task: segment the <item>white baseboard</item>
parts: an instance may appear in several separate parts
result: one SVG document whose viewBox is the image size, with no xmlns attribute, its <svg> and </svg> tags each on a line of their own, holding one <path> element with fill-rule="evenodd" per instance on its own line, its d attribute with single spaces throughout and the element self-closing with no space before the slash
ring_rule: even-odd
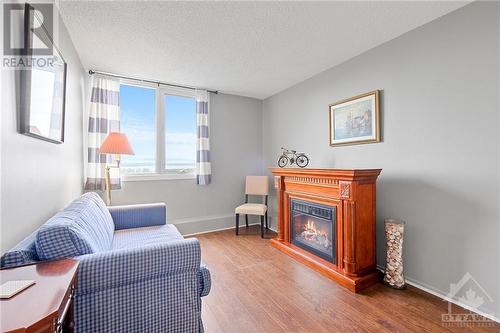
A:
<svg viewBox="0 0 500 333">
<path fill-rule="evenodd" d="M 234 226 L 222 228 L 205 231 L 202 231 L 189 234 L 183 234 L 184 237 L 188 237 L 193 236 L 210 233 L 227 230 L 234 229 L 235 229 L 235 226 L 233 225 Z M 254 223 L 250 224 L 249 222 L 249 226 L 260 225 L 260 223 Z M 241 225 L 240 226 L 241 228 Z"/>
<path fill-rule="evenodd" d="M 176 225 L 180 231 L 182 235 L 186 237 L 220 231 L 229 230 L 235 228 L 235 218 L 234 214 L 226 214 L 224 215 L 217 215 L 209 216 L 201 218 L 189 218 L 183 219 L 169 220 L 168 223 Z M 272 219 L 273 218 L 269 217 L 269 229 L 276 233 L 277 233 L 276 228 L 272 227 L 271 224 Z M 254 223 L 249 223 L 249 226 L 260 225 L 260 222 L 256 222 Z M 192 229 L 192 231 L 186 231 L 185 225 L 192 224 L 186 229 Z M 242 225 L 240 219 L 240 226 Z"/>
<path fill-rule="evenodd" d="M 218 220 L 223 219 L 234 218 L 234 214 L 221 214 L 217 215 L 212 215 L 200 217 L 195 217 L 176 219 L 170 220 L 167 215 L 168 223 L 170 224 L 179 225 L 177 224 L 192 223 L 196 223 L 213 220 Z"/>
<path fill-rule="evenodd" d="M 225 230 L 234 229 L 235 227 L 235 216 L 232 212 L 231 214 L 224 214 L 190 218 L 176 219 L 171 220 L 167 218 L 167 222 L 176 226 L 183 236 L 189 236 Z M 250 221 L 249 225 L 255 225 L 260 223 L 257 216 L 249 216 Z M 244 224 L 244 220 L 240 219 L 240 225 Z"/>
<path fill-rule="evenodd" d="M 234 229 L 235 229 L 235 227 L 234 225 L 230 227 L 221 228 L 217 229 L 212 229 L 210 230 L 197 232 L 189 234 L 183 234 L 184 237 L 188 237 L 193 236 L 210 233 L 227 230 Z M 277 233 L 277 231 L 275 228 L 269 227 L 268 229 L 273 231 L 273 232 Z M 260 223 L 249 223 L 249 226 L 260 225 Z"/>
<path fill-rule="evenodd" d="M 500 319 L 494 315 L 472 308 L 466 304 L 456 299 L 449 298 L 446 293 L 414 279 L 410 277 L 405 276 L 405 280 L 407 284 L 424 291 L 437 297 L 445 301 L 452 303 L 465 309 L 478 314 L 484 317 L 494 321 L 500 324 Z M 377 269 L 384 273 L 386 268 L 377 264 Z"/>
</svg>

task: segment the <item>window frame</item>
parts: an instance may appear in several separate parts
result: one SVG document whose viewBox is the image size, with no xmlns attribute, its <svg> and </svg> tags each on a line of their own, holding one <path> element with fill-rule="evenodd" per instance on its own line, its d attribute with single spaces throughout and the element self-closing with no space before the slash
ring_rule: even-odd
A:
<svg viewBox="0 0 500 333">
<path fill-rule="evenodd" d="M 155 166 L 155 173 L 148 173 L 126 174 L 122 172 L 122 181 L 128 182 L 135 181 L 170 180 L 196 179 L 196 166 L 192 169 L 175 169 L 167 170 L 166 167 L 165 116 L 167 111 L 165 109 L 165 97 L 168 95 L 192 98 L 196 100 L 196 93 L 194 90 L 174 87 L 165 86 L 144 82 L 139 83 L 133 80 L 121 79 L 120 84 L 144 88 L 155 89 L 155 129 L 156 133 Z"/>
</svg>

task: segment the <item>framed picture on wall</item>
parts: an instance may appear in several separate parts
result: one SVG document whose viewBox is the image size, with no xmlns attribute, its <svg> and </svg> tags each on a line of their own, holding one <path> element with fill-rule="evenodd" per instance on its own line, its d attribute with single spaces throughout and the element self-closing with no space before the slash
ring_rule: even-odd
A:
<svg viewBox="0 0 500 333">
<path fill-rule="evenodd" d="M 330 104 L 329 107 L 329 120 L 330 146 L 347 145 L 380 142 L 380 117 L 379 94 L 379 89 L 371 92 L 363 94 Z"/>
<path fill-rule="evenodd" d="M 20 98 L 20 112 L 19 127 L 20 133 L 53 143 L 64 143 L 65 100 L 67 65 L 58 48 L 55 46 L 48 28 L 44 24 L 44 19 L 36 8 L 29 4 L 25 4 L 24 27 L 24 46 L 23 57 L 30 60 L 30 64 L 21 71 L 20 80 L 21 87 Z M 48 9 L 52 10 L 51 4 Z"/>
</svg>

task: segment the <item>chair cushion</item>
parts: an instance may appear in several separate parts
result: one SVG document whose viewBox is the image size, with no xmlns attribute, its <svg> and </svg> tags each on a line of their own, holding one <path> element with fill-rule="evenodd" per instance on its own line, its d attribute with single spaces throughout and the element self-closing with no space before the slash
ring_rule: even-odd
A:
<svg viewBox="0 0 500 333">
<path fill-rule="evenodd" d="M 41 260 L 50 260 L 69 257 L 74 257 L 87 254 L 105 251 L 110 249 L 113 240 L 114 226 L 112 218 L 107 208 L 102 200 L 96 192 L 89 192 L 74 201 L 64 209 L 53 216 L 50 220 L 40 227 L 36 236 L 36 250 Z"/>
<path fill-rule="evenodd" d="M 265 215 L 265 214 L 267 210 L 267 206 L 263 204 L 251 203 L 247 203 L 237 207 L 235 210 L 235 214 L 239 214 L 258 215 Z"/>
<path fill-rule="evenodd" d="M 183 240 L 183 237 L 174 225 L 170 224 L 148 227 L 142 227 L 130 229 L 124 229 L 115 231 L 112 246 L 112 250 L 118 249 L 140 247 L 153 244 L 166 243 L 172 241 Z"/>
</svg>

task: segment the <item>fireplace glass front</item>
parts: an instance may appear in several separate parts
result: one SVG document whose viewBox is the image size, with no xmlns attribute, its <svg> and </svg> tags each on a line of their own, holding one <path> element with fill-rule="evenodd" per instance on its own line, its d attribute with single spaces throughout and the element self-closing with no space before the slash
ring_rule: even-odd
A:
<svg viewBox="0 0 500 333">
<path fill-rule="evenodd" d="M 330 262 L 335 263 L 335 233 L 336 207 L 332 207 L 310 202 L 293 199 L 291 201 L 291 243 Z"/>
</svg>

